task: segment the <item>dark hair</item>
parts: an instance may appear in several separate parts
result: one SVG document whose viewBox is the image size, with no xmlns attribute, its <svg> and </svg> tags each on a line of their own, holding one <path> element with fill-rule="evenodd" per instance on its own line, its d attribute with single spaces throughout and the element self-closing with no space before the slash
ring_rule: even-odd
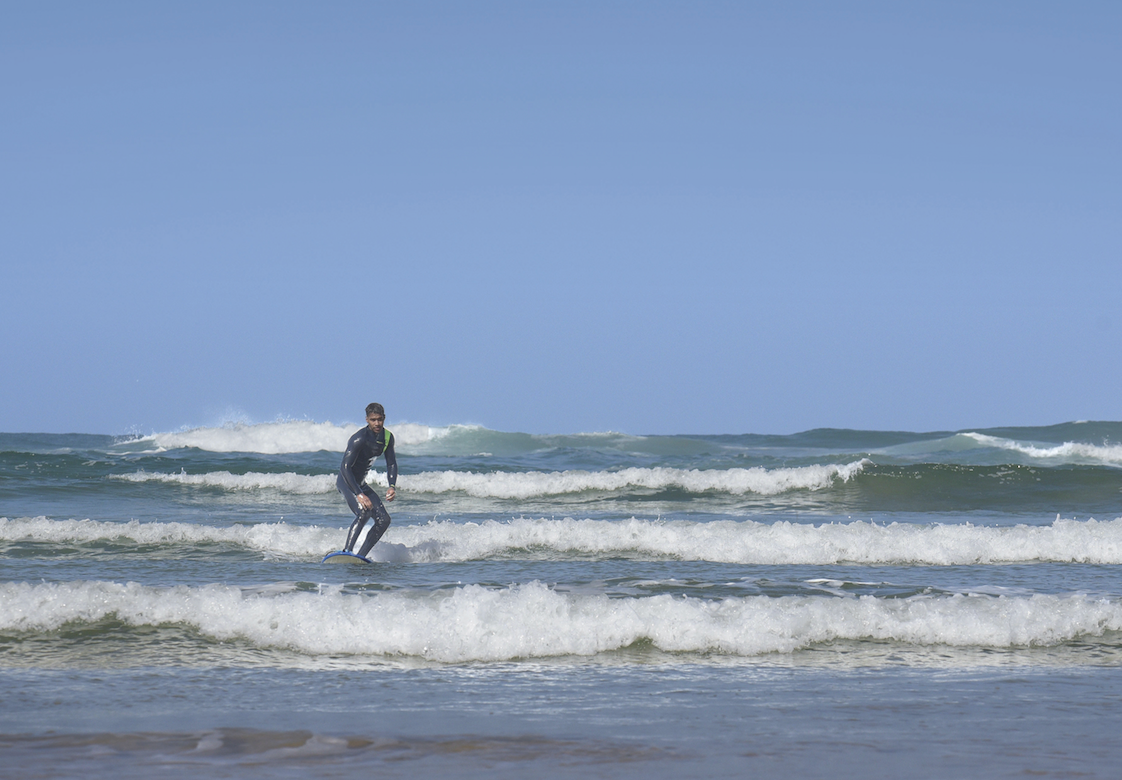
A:
<svg viewBox="0 0 1122 780">
<path fill-rule="evenodd" d="M 370 403 L 366 408 L 366 417 L 373 413 L 377 413 L 384 417 L 385 413 L 384 407 L 379 403 Z"/>
</svg>

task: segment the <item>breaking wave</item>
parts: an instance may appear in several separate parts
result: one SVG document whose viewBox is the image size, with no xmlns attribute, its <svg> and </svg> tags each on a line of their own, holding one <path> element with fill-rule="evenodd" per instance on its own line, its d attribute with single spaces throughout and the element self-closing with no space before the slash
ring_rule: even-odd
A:
<svg viewBox="0 0 1122 780">
<path fill-rule="evenodd" d="M 0 583 L 0 631 L 47 633 L 78 624 L 95 629 L 109 619 L 133 626 L 184 626 L 216 642 L 243 641 L 258 647 L 284 649 L 308 655 L 408 656 L 453 663 L 567 656 L 592 656 L 646 644 L 665 652 L 746 656 L 791 652 L 838 640 L 869 640 L 923 646 L 976 646 L 1000 648 L 1048 646 L 1122 630 L 1122 603 L 1080 595 L 1018 597 L 970 595 L 917 596 L 901 599 L 820 596 L 744 597 L 711 600 L 665 595 L 625 598 L 559 592 L 537 581 L 496 590 L 472 584 L 448 591 L 347 593 L 336 587 L 321 587 L 318 592 L 298 591 L 296 587 L 242 588 L 226 585 L 160 587 L 99 581 L 51 584 Z"/>
<path fill-rule="evenodd" d="M 880 524 L 863 521 L 814 525 L 788 522 L 651 520 L 534 519 L 518 518 L 506 521 L 462 522 L 434 520 L 423 524 L 393 525 L 372 553 L 376 561 L 419 563 L 511 558 L 570 557 L 587 559 L 623 556 L 656 559 L 664 558 L 758 565 L 980 565 L 1031 562 L 1122 564 L 1122 518 L 1108 521 L 1057 519 L 1049 526 L 990 527 L 954 524 Z M 0 519 L 0 541 L 122 545 L 125 541 L 144 548 L 135 554 L 150 554 L 152 545 L 166 545 L 170 548 L 228 545 L 272 556 L 315 561 L 339 545 L 341 528 L 272 523 L 220 527 L 183 523 L 58 520 L 39 518 Z"/>
</svg>

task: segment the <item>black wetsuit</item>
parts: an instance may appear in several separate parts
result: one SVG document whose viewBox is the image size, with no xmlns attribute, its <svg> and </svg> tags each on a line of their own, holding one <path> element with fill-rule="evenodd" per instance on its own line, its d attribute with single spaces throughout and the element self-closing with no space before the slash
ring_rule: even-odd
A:
<svg viewBox="0 0 1122 780">
<path fill-rule="evenodd" d="M 374 524 L 358 554 L 365 557 L 389 527 L 391 520 L 379 497 L 364 481 L 375 458 L 380 455 L 385 455 L 387 479 L 390 487 L 394 487 L 398 473 L 393 436 L 387 429 L 377 434 L 365 427 L 353 435 L 348 442 L 337 480 L 337 489 L 342 493 L 356 517 L 348 533 L 345 550 L 352 551 L 362 531 L 370 517 L 375 517 Z M 365 494 L 372 502 L 372 509 L 366 510 L 359 505 L 357 498 L 359 493 Z"/>
</svg>

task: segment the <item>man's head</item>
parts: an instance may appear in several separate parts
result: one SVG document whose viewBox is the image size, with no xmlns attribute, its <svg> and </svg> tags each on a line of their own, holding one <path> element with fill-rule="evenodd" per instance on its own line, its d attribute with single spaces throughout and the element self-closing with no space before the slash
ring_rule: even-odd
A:
<svg viewBox="0 0 1122 780">
<path fill-rule="evenodd" d="M 378 403 L 371 403 L 366 408 L 366 420 L 370 429 L 376 433 L 384 427 L 385 415 L 384 407 Z"/>
</svg>

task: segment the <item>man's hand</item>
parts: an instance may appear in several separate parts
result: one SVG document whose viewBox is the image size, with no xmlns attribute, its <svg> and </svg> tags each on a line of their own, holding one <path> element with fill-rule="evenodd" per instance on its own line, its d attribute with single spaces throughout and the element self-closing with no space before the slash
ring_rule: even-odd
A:
<svg viewBox="0 0 1122 780">
<path fill-rule="evenodd" d="M 358 505 L 364 509 L 368 510 L 372 509 L 372 501 L 363 493 L 359 493 L 356 497 Z"/>
<path fill-rule="evenodd" d="M 394 486 L 390 486 L 387 491 L 386 496 L 386 501 L 393 501 L 396 495 L 396 490 Z"/>
</svg>

